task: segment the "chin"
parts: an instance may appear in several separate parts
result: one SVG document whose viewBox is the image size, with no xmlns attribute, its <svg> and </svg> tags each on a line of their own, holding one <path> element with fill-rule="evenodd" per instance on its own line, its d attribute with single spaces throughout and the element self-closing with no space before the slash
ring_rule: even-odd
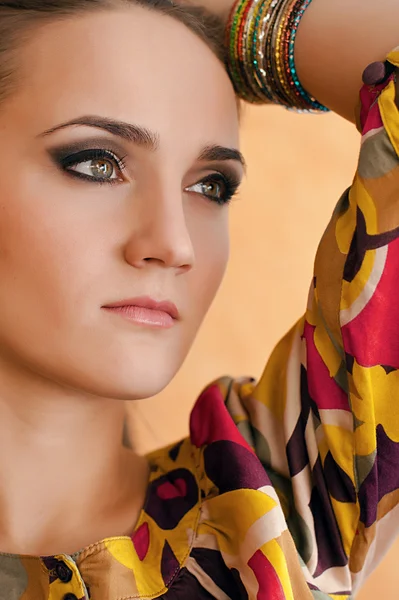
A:
<svg viewBox="0 0 399 600">
<path fill-rule="evenodd" d="M 129 401 L 149 398 L 161 392 L 172 380 L 182 365 L 191 346 L 191 340 L 179 338 L 171 339 L 148 339 L 143 336 L 138 340 L 131 336 L 89 336 L 72 339 L 65 336 L 63 345 L 59 343 L 59 339 L 45 346 L 26 345 L 19 354 L 19 365 L 23 364 L 25 372 L 30 376 L 34 373 L 41 379 L 60 388 L 73 390 L 74 395 Z"/>
<path fill-rule="evenodd" d="M 60 376 L 60 380 L 69 387 L 95 397 L 127 401 L 141 400 L 152 397 L 161 392 L 172 380 L 182 364 L 165 364 L 165 361 L 146 361 L 138 360 L 123 364 L 116 361 L 108 362 L 104 365 L 87 365 L 86 370 L 82 364 L 78 372 L 73 368 Z"/>
</svg>

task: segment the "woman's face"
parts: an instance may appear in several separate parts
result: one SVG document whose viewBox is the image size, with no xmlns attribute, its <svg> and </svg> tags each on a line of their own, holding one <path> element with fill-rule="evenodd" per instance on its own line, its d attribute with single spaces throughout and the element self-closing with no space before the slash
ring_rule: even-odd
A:
<svg viewBox="0 0 399 600">
<path fill-rule="evenodd" d="M 0 284 L 0 370 L 8 365 L 21 372 L 66 387 L 109 398 L 135 399 L 154 395 L 168 383 L 180 367 L 221 282 L 228 257 L 228 197 L 243 173 L 238 153 L 229 151 L 238 147 L 238 125 L 234 92 L 222 66 L 203 42 L 177 20 L 142 8 L 130 7 L 123 10 L 88 14 L 42 27 L 20 51 L 21 87 L 0 109 Z M 107 310 L 103 306 L 137 298 L 175 304 L 180 315 L 173 319 L 163 312 L 148 313 L 141 309 Z M 150 316 L 151 323 L 138 322 Z"/>
</svg>

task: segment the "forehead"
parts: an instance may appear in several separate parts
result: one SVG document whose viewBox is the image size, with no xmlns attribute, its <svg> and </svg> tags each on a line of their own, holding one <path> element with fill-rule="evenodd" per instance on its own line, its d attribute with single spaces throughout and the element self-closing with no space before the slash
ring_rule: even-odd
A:
<svg viewBox="0 0 399 600">
<path fill-rule="evenodd" d="M 92 113 L 139 124 L 158 131 L 161 139 L 202 145 L 210 142 L 238 146 L 237 109 L 233 89 L 224 68 L 203 41 L 175 18 L 135 6 L 120 10 L 113 10 L 81 15 L 41 26 L 22 49 L 20 61 L 22 84 L 15 100 L 14 109 L 20 110 L 19 122 L 31 127 L 34 110 L 34 126 L 44 130 L 58 122 L 63 122 L 78 115 Z"/>
</svg>

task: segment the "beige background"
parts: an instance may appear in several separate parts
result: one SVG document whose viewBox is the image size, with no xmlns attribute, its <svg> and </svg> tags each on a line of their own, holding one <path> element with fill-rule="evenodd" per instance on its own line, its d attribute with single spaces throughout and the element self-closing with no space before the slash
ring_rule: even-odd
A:
<svg viewBox="0 0 399 600">
<path fill-rule="evenodd" d="M 231 209 L 231 229 L 232 247 L 231 260 L 225 281 L 186 363 L 171 385 L 158 397 L 130 406 L 136 446 L 143 452 L 179 439 L 187 433 L 189 412 L 197 394 L 206 383 L 223 374 L 259 376 L 275 343 L 304 311 L 316 247 L 333 208 L 340 195 L 351 182 L 355 170 L 359 143 L 358 135 L 354 127 L 334 115 L 313 116 L 293 114 L 276 107 L 246 107 L 243 114 L 242 147 L 249 166 L 248 177 L 240 197 L 233 202 Z M 358 600 L 374 600 L 378 597 L 387 600 L 398 599 L 399 569 L 396 565 L 399 548 L 399 541 L 362 590 L 358 595 Z"/>
</svg>

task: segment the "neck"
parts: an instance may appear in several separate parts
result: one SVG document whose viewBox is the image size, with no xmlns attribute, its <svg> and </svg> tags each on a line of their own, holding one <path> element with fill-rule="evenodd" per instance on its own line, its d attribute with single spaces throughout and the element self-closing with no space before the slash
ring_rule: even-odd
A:
<svg viewBox="0 0 399 600">
<path fill-rule="evenodd" d="M 1 425 L 0 446 L 0 551 L 21 554 L 53 554 L 65 552 L 72 553 L 105 537 L 128 534 L 133 528 L 145 495 L 146 465 L 134 452 L 123 447 L 122 440 L 125 411 L 124 402 L 87 395 L 21 374 L 0 369 L 0 421 Z"/>
</svg>

